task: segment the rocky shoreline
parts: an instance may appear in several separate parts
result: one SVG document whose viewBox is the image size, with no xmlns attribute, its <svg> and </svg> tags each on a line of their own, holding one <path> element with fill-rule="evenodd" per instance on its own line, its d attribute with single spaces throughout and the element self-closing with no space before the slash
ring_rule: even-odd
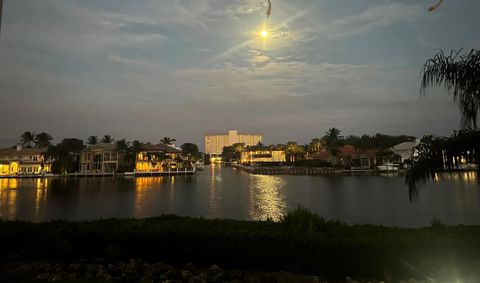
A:
<svg viewBox="0 0 480 283">
<path fill-rule="evenodd" d="M 138 259 L 122 262 L 110 263 L 101 258 L 89 261 L 83 259 L 75 263 L 53 263 L 46 261 L 7 263 L 0 266 L 0 278 L 2 282 L 122 282 L 155 283 L 159 282 L 174 283 L 239 282 L 300 282 L 304 283 L 329 282 L 345 282 L 350 283 L 359 282 L 393 282 L 380 280 L 355 280 L 348 277 L 336 280 L 327 280 L 323 277 L 298 274 L 283 271 L 275 272 L 250 271 L 234 269 L 223 269 L 217 265 L 213 265 L 207 268 L 201 268 L 189 263 L 181 267 L 175 267 L 162 263 L 149 263 Z M 411 279 L 397 282 L 413 283 L 428 282 Z"/>
</svg>

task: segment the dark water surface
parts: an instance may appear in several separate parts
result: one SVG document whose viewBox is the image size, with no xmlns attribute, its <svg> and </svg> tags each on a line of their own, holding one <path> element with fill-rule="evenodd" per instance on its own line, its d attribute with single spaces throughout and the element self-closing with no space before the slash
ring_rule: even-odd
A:
<svg viewBox="0 0 480 283">
<path fill-rule="evenodd" d="M 349 223 L 367 223 L 409 227 L 427 226 L 434 217 L 448 224 L 480 224 L 480 188 L 474 173 L 460 173 L 444 178 L 435 184 L 429 183 L 420 192 L 419 200 L 410 203 L 403 177 L 393 176 L 349 176 L 327 177 L 295 176 L 270 176 L 252 175 L 229 168 L 207 166 L 205 170 L 194 176 L 129 178 L 11 179 L 0 179 L 0 218 L 13 220 L 46 221 L 53 219 L 88 220 L 103 218 L 139 218 L 157 216 L 170 213 L 189 216 L 200 216 L 208 218 L 259 219 L 272 218 L 278 220 L 284 212 L 302 204 L 317 212 L 327 219 L 337 219 Z"/>
</svg>

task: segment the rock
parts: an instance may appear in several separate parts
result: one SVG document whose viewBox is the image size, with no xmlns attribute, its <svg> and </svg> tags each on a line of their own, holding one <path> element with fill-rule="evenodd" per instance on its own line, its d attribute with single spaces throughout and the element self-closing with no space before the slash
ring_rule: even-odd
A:
<svg viewBox="0 0 480 283">
<path fill-rule="evenodd" d="M 81 265 L 79 264 L 69 264 L 68 266 L 68 270 L 72 272 L 78 273 L 81 269 Z"/>
<path fill-rule="evenodd" d="M 192 275 L 192 272 L 188 271 L 189 270 L 182 269 L 180 272 L 182 280 L 187 281 L 191 278 L 189 277 L 192 277 L 193 273 Z"/>
<path fill-rule="evenodd" d="M 194 274 L 197 273 L 197 269 L 193 264 L 189 262 L 190 263 L 187 263 L 184 267 L 184 269 L 189 271 Z"/>
<path fill-rule="evenodd" d="M 190 277 L 190 280 L 189 278 L 188 283 L 207 283 L 208 281 L 200 276 L 192 276 L 194 277 Z"/>
<path fill-rule="evenodd" d="M 62 274 L 56 274 L 52 276 L 47 280 L 51 282 L 56 282 L 64 280 L 63 279 L 63 278 Z"/>
<path fill-rule="evenodd" d="M 43 280 L 43 281 L 47 280 L 50 276 L 50 274 L 48 273 L 43 273 L 39 274 L 36 278 L 39 280 Z"/>
<path fill-rule="evenodd" d="M 222 270 L 219 266 L 214 264 L 215 265 L 212 265 L 209 269 L 210 272 L 213 273 L 218 273 L 222 271 Z"/>
</svg>

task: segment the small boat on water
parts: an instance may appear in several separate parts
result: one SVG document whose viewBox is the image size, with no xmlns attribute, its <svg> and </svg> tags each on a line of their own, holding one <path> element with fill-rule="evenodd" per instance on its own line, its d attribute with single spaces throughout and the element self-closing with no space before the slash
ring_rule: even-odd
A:
<svg viewBox="0 0 480 283">
<path fill-rule="evenodd" d="M 205 167 L 204 162 L 203 160 L 198 160 L 195 164 L 195 168 L 199 171 L 205 170 L 204 169 Z"/>
<path fill-rule="evenodd" d="M 399 164 L 389 163 L 385 163 L 387 164 L 377 166 L 377 169 L 382 172 L 395 172 L 399 171 L 400 166 Z"/>
</svg>

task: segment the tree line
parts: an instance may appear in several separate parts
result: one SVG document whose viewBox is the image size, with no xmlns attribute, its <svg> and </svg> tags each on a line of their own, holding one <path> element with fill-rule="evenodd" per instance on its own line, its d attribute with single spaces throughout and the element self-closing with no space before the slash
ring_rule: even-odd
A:
<svg viewBox="0 0 480 283">
<path fill-rule="evenodd" d="M 294 141 L 290 141 L 285 144 L 274 144 L 265 146 L 261 143 L 254 146 L 246 146 L 242 143 L 234 144 L 230 146 L 224 147 L 222 154 L 223 159 L 228 162 L 233 161 L 239 161 L 241 157 L 241 152 L 247 150 L 271 150 L 284 151 L 286 155 L 286 162 L 293 162 L 304 159 L 306 154 L 313 154 L 324 151 L 330 152 L 333 156 L 337 156 L 339 152 L 339 148 L 346 145 L 351 145 L 358 150 L 377 149 L 386 153 L 389 149 L 398 144 L 405 142 L 415 141 L 417 137 L 404 135 L 387 135 L 378 133 L 374 135 L 364 135 L 360 136 L 350 135 L 346 137 L 342 136 L 340 130 L 336 128 L 331 128 L 321 137 L 311 139 L 310 143 L 302 145 Z"/>
</svg>

